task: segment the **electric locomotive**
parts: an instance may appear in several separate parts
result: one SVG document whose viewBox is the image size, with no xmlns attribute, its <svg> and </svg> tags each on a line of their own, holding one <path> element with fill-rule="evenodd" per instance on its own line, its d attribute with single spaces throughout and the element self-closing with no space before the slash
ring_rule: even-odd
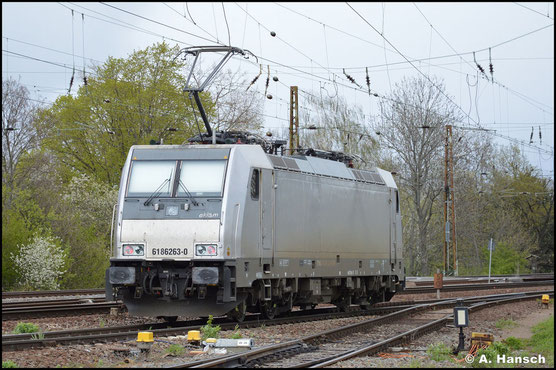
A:
<svg viewBox="0 0 556 370">
<path fill-rule="evenodd" d="M 309 149 L 287 156 L 283 155 L 284 141 L 268 141 L 246 132 L 212 132 L 199 95 L 232 54 L 249 55 L 248 51 L 233 47 L 211 47 L 184 48 L 183 53 L 195 56 L 192 70 L 202 52 L 225 52 L 222 60 L 199 87 L 183 89 L 195 100 L 207 131 L 184 145 L 135 145 L 131 147 L 122 171 L 118 200 L 114 209 L 112 255 L 106 274 L 106 299 L 122 299 L 131 315 L 163 317 L 171 321 L 181 316 L 227 315 L 241 322 L 247 312 L 260 312 L 267 318 L 290 311 L 295 304 L 303 309 L 322 303 L 333 303 L 343 310 L 354 303 L 366 307 L 377 302 L 387 301 L 404 286 L 401 219 L 398 190 L 391 173 L 378 168 L 360 170 L 352 168 L 352 157 L 341 153 Z"/>
<path fill-rule="evenodd" d="M 402 254 L 401 223 L 398 191 L 391 173 L 377 168 L 365 171 L 352 168 L 344 161 L 322 158 L 324 152 L 310 151 L 292 156 L 282 156 L 266 152 L 261 145 L 232 144 L 132 145 L 122 172 L 117 208 L 113 255 L 106 273 L 107 299 L 122 299 L 132 315 L 168 317 L 221 315 L 226 314 L 241 321 L 247 311 L 260 312 L 268 318 L 291 309 L 295 305 L 305 308 L 321 303 L 332 303 L 343 309 L 352 304 L 366 305 L 388 300 L 403 287 L 404 273 Z"/>
</svg>

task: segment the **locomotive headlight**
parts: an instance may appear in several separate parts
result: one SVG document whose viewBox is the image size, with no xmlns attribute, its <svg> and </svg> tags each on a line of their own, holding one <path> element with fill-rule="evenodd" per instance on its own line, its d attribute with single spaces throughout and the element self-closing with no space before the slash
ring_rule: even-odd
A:
<svg viewBox="0 0 556 370">
<path fill-rule="evenodd" d="M 122 252 L 124 256 L 143 256 L 144 254 L 144 245 L 142 244 L 124 244 L 122 246 L 123 248 L 123 252 Z"/>
<path fill-rule="evenodd" d="M 197 244 L 195 247 L 195 255 L 198 256 L 216 256 L 217 254 L 217 245 L 215 244 Z"/>
</svg>

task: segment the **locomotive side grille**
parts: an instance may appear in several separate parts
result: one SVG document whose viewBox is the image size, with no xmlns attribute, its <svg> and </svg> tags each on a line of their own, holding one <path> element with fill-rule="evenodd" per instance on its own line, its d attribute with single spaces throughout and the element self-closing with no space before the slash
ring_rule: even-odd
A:
<svg viewBox="0 0 556 370">
<path fill-rule="evenodd" d="M 355 176 L 357 180 L 362 181 L 364 181 L 364 179 L 358 170 L 353 169 L 351 170 L 354 175 Z"/>
<path fill-rule="evenodd" d="M 366 181 L 373 182 L 373 177 L 372 179 L 371 173 L 364 171 L 360 171 L 360 173 Z"/>
<path fill-rule="evenodd" d="M 290 158 L 282 158 L 286 165 L 288 169 L 295 170 L 299 171 L 300 170 L 298 165 L 297 165 L 296 161 Z"/>
<path fill-rule="evenodd" d="M 275 156 L 271 155 L 268 155 L 274 167 L 283 168 L 287 168 L 287 166 L 284 162 L 284 160 L 280 157 Z"/>
<path fill-rule="evenodd" d="M 380 184 L 384 184 L 384 182 L 381 176 L 377 173 L 371 173 L 372 178 L 373 176 L 373 181 L 378 183 Z"/>
</svg>

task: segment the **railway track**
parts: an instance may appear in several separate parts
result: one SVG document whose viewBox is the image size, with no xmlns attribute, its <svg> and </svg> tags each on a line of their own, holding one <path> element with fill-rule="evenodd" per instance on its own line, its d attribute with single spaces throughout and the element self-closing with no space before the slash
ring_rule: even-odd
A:
<svg viewBox="0 0 556 370">
<path fill-rule="evenodd" d="M 440 290 L 446 291 L 471 289 L 483 287 L 487 289 L 491 288 L 506 287 L 510 288 L 514 287 L 529 286 L 550 285 L 554 283 L 554 279 L 542 278 L 544 279 L 533 279 L 529 281 L 517 282 L 503 282 L 464 284 L 460 282 L 453 284 L 449 281 L 445 281 L 444 287 Z M 91 295 L 104 295 L 104 289 L 83 289 L 81 290 L 40 291 L 26 292 L 21 291 L 17 292 L 2 292 L 2 299 L 15 298 L 25 298 L 51 296 L 68 296 Z M 436 290 L 433 286 L 427 285 L 429 286 L 408 287 L 404 290 L 408 294 L 415 293 L 432 292 Z M 418 285 L 422 285 L 424 283 L 419 281 Z"/>
<path fill-rule="evenodd" d="M 14 334 L 2 335 L 2 350 L 18 350 L 68 344 L 123 341 L 136 339 L 138 331 L 150 330 L 155 337 L 161 337 L 185 333 L 190 330 L 197 330 L 207 322 L 203 319 L 196 319 L 187 321 L 179 321 L 172 324 L 155 322 L 137 325 L 45 332 L 40 334 Z M 242 328 L 276 325 L 281 325 L 289 323 L 325 320 L 354 316 L 373 316 L 411 309 L 448 302 L 452 305 L 456 302 L 454 298 L 449 300 L 438 300 L 420 301 L 414 304 L 390 303 L 384 303 L 366 310 L 359 309 L 355 306 L 347 312 L 339 312 L 337 308 L 319 308 L 312 310 L 296 311 L 285 317 L 280 317 L 273 320 L 261 320 L 257 314 L 248 315 L 245 321 L 238 326 Z M 541 292 L 517 293 L 466 298 L 466 302 L 485 301 L 518 295 L 523 296 L 542 293 Z M 237 323 L 224 318 L 214 318 L 213 325 L 220 325 L 223 330 L 233 330 Z"/>
<path fill-rule="evenodd" d="M 372 354 L 402 343 L 408 343 L 417 338 L 444 326 L 453 320 L 451 309 L 456 303 L 455 298 L 434 303 L 415 305 L 390 314 L 340 328 L 334 329 L 308 336 L 303 338 L 268 346 L 239 354 L 185 363 L 171 367 L 177 368 L 188 367 L 263 367 L 267 366 L 278 367 L 321 367 L 330 366 L 353 357 Z M 544 293 L 554 295 L 552 291 L 533 294 L 519 293 L 500 295 L 496 298 L 476 297 L 462 299 L 472 313 L 494 305 L 511 303 L 519 301 L 539 298 Z M 393 330 L 386 329 L 381 332 L 390 334 L 374 335 L 378 328 L 393 324 L 397 328 Z M 429 311 L 435 309 L 434 313 Z M 414 316 L 408 319 L 410 315 Z"/>
<path fill-rule="evenodd" d="M 100 295 L 104 295 L 105 291 L 104 289 L 76 289 L 74 290 L 64 290 L 42 291 L 22 291 L 2 292 L 2 299 L 13 298 L 28 298 L 33 297 L 56 296 L 61 296 Z"/>
<path fill-rule="evenodd" d="M 118 308 L 121 312 L 125 310 L 125 306 L 120 302 L 106 302 L 104 297 L 98 297 L 42 300 L 19 302 L 2 301 L 2 321 L 48 317 L 73 316 L 87 314 L 101 314 L 108 313 L 113 308 Z M 554 280 L 536 280 L 532 281 L 518 282 L 466 284 L 446 285 L 441 289 L 441 292 L 474 290 L 499 289 L 553 285 Z M 424 287 L 405 288 L 405 290 L 396 294 L 404 295 L 433 293 L 437 291 L 434 287 Z M 76 290 L 77 294 L 93 294 L 97 293 L 98 289 L 92 289 L 88 290 Z M 42 294 L 51 292 L 12 292 L 15 293 L 35 293 Z M 53 293 L 62 292 L 66 295 L 68 291 L 56 291 Z M 47 296 L 52 296 L 55 294 L 47 294 Z"/>
<path fill-rule="evenodd" d="M 90 314 L 109 313 L 112 308 L 118 308 L 120 312 L 126 309 L 121 301 L 114 302 L 114 301 L 107 302 L 102 298 L 97 298 L 94 300 L 87 300 L 77 299 L 65 300 L 60 302 L 54 301 L 28 302 L 6 303 L 2 303 L 2 321 L 28 319 L 49 317 L 72 316 Z"/>
<path fill-rule="evenodd" d="M 101 288 L 95 288 L 93 289 L 59 290 L 51 291 L 20 291 L 2 292 L 2 299 L 19 298 L 51 297 L 56 296 L 79 296 L 104 295 L 105 290 Z M 506 285 L 525 283 L 525 284 L 532 283 L 534 286 L 536 282 L 542 283 L 547 282 L 554 283 L 554 273 L 545 273 L 541 274 L 516 276 L 514 275 L 508 275 L 492 276 L 491 280 L 495 281 L 489 285 L 498 284 L 508 284 Z M 483 285 L 488 284 L 485 276 L 468 276 L 470 277 L 449 278 L 445 278 L 444 283 L 444 289 L 451 288 L 452 285 L 466 284 L 470 285 Z M 431 279 L 427 277 L 426 278 L 408 277 L 406 281 L 419 286 L 419 289 L 433 289 Z M 415 288 L 408 287 L 405 289 L 411 291 Z M 512 281 L 516 279 L 524 280 L 521 282 Z"/>
<path fill-rule="evenodd" d="M 501 275 L 491 276 L 490 279 L 493 282 L 506 282 L 529 281 L 550 280 L 554 279 L 554 273 L 537 273 L 539 274 L 519 275 Z M 488 283 L 488 276 L 462 276 L 458 277 L 446 276 L 443 279 L 445 285 L 464 284 L 471 284 Z M 433 283 L 433 277 L 406 277 L 406 284 L 409 286 L 431 286 Z"/>
<path fill-rule="evenodd" d="M 541 280 L 517 282 L 486 283 L 470 284 L 464 284 L 444 285 L 442 289 L 439 290 L 442 292 L 458 291 L 473 290 L 496 289 L 516 288 L 521 287 L 543 286 L 554 285 L 554 279 L 550 280 Z M 422 287 L 407 287 L 402 291 L 395 294 L 411 294 L 434 293 L 437 289 L 431 286 L 424 286 Z"/>
</svg>

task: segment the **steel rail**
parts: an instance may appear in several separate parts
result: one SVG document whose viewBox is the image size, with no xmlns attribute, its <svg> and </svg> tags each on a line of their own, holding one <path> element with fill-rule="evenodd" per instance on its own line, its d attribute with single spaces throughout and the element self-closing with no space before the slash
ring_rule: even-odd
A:
<svg viewBox="0 0 556 370">
<path fill-rule="evenodd" d="M 468 284 L 445 285 L 440 290 L 441 292 L 454 291 L 476 290 L 493 289 L 508 289 L 512 288 L 536 286 L 554 285 L 554 280 L 544 280 L 540 281 L 515 282 L 499 283 L 490 283 Z M 433 287 L 426 287 L 406 288 L 402 291 L 395 293 L 398 294 L 411 294 L 434 293 L 437 289 Z"/>
<path fill-rule="evenodd" d="M 281 352 L 296 351 L 301 352 L 309 346 L 323 342 L 330 338 L 336 338 L 344 336 L 349 333 L 364 330 L 387 322 L 391 322 L 409 314 L 418 312 L 435 307 L 453 307 L 458 300 L 454 298 L 427 304 L 418 304 L 381 317 L 375 318 L 336 329 L 332 329 L 302 338 L 260 348 L 243 353 L 220 357 L 215 359 L 200 360 L 181 364 L 169 367 L 175 368 L 188 367 L 202 368 L 215 367 L 231 367 L 246 366 L 250 363 L 254 363 L 263 359 Z M 443 318 L 418 328 L 391 338 L 390 340 L 395 341 L 402 339 L 412 339 L 419 333 L 425 333 L 437 327 L 444 325 L 447 319 Z M 502 294 L 496 296 L 489 299 L 532 299 L 538 297 L 542 294 L 549 294 L 553 295 L 553 291 L 548 292 L 533 292 L 534 294 L 526 292 Z M 482 297 L 469 297 L 463 298 L 463 301 L 469 303 L 479 301 L 487 301 L 489 297 L 485 296 Z M 354 354 L 361 352 L 362 349 L 350 350 L 349 353 Z M 483 303 L 485 306 L 494 304 L 498 301 L 494 300 L 492 301 Z M 314 366 L 318 362 L 312 361 L 310 366 Z M 305 367 L 310 364 L 302 364 L 297 367 Z M 340 356 L 347 356 L 346 352 Z M 333 359 L 325 359 L 329 362 Z"/>
<path fill-rule="evenodd" d="M 444 326 L 448 323 L 453 320 L 453 313 L 440 319 L 438 319 L 385 340 L 362 348 L 350 351 L 326 361 L 320 361 L 317 363 L 303 364 L 299 367 L 319 368 L 329 366 L 354 357 L 373 354 L 384 349 L 400 343 L 408 343 L 419 337 Z M 476 304 L 469 307 L 469 312 L 475 312 L 495 305 L 511 303 L 518 301 L 540 298 L 542 294 L 530 295 L 520 296 Z M 549 295 L 554 296 L 553 290 Z"/>
<path fill-rule="evenodd" d="M 155 323 L 125 326 L 45 332 L 41 334 L 42 338 L 37 338 L 37 334 L 14 334 L 2 335 L 2 350 L 17 350 L 35 347 L 41 347 L 62 344 L 103 342 L 110 340 L 127 340 L 136 338 L 138 330 L 151 330 L 155 336 L 165 336 L 185 333 L 189 330 L 198 330 L 200 326 L 206 324 L 206 319 L 195 319 L 186 321 L 180 321 L 173 323 Z M 233 330 L 237 324 L 242 328 L 257 327 L 264 325 L 281 325 L 286 323 L 307 321 L 326 320 L 345 317 L 367 315 L 372 315 L 374 312 L 363 310 L 351 310 L 347 312 L 340 312 L 335 308 L 320 308 L 315 310 L 299 311 L 293 312 L 289 317 L 279 317 L 272 320 L 263 320 L 256 314 L 248 315 L 243 323 L 239 324 L 224 317 L 215 318 L 212 324 L 219 325 L 222 329 Z"/>
<path fill-rule="evenodd" d="M 71 298 L 69 299 L 40 300 L 32 301 L 22 301 L 2 302 L 2 309 L 13 308 L 18 308 L 40 306 L 58 306 L 71 304 L 86 303 L 101 302 L 105 302 L 105 298 Z"/>
<path fill-rule="evenodd" d="M 107 313 L 113 308 L 118 308 L 122 311 L 124 307 L 122 302 L 108 302 L 103 301 L 99 302 L 66 304 L 56 305 L 36 305 L 21 307 L 12 307 L 2 308 L 2 321 L 20 319 L 25 319 L 41 317 L 70 316 L 89 314 Z"/>
<path fill-rule="evenodd" d="M 51 291 L 14 291 L 2 292 L 2 299 L 11 298 L 25 298 L 30 297 L 53 296 L 65 296 L 88 295 L 104 295 L 105 290 L 101 288 L 96 288 L 92 289 L 57 290 Z M 539 273 L 541 274 L 514 276 L 516 275 L 507 275 L 491 276 L 491 279 L 508 278 L 519 278 L 533 281 L 543 278 L 543 280 L 554 283 L 553 282 L 554 273 Z M 408 281 L 421 285 L 423 282 L 413 280 L 409 280 L 413 277 L 408 277 Z M 463 277 L 458 278 L 475 278 L 479 277 L 484 278 L 488 278 L 485 276 L 475 276 Z M 449 280 L 445 280 L 445 287 L 451 285 Z M 508 285 L 515 283 L 501 283 Z"/>
<path fill-rule="evenodd" d="M 87 295 L 98 295 L 106 293 L 104 289 L 76 289 L 74 290 L 64 290 L 42 291 L 20 291 L 6 292 L 2 292 L 2 298 L 22 298 L 29 297 L 52 296 L 64 296 Z"/>
</svg>

